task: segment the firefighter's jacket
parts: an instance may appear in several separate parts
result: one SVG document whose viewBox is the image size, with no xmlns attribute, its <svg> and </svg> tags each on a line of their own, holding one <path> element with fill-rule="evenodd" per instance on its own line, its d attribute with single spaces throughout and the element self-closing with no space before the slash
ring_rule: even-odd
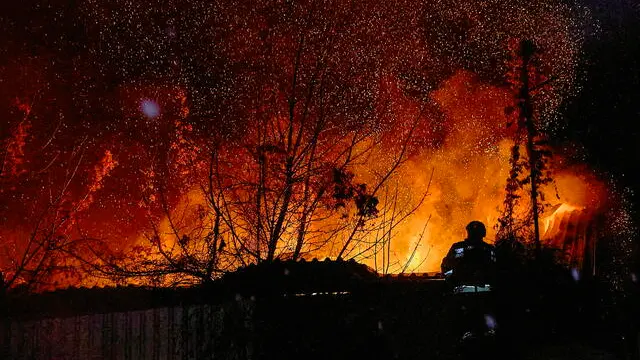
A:
<svg viewBox="0 0 640 360">
<path fill-rule="evenodd" d="M 448 253 L 442 262 L 442 271 L 449 282 L 456 287 L 464 286 L 481 287 L 488 289 L 490 285 L 494 283 L 496 270 L 496 262 L 495 247 L 482 241 L 469 241 L 468 239 L 453 244 Z"/>
</svg>

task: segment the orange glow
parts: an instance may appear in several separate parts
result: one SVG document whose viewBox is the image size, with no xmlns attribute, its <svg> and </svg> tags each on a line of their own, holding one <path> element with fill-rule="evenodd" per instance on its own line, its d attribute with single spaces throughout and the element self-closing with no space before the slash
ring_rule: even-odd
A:
<svg viewBox="0 0 640 360">
<path fill-rule="evenodd" d="M 488 226 L 487 242 L 494 242 L 497 221 L 503 204 L 506 180 L 508 176 L 510 151 L 513 144 L 512 135 L 505 125 L 507 121 L 504 109 L 511 100 L 506 90 L 482 84 L 469 73 L 461 72 L 444 83 L 440 90 L 434 92 L 433 99 L 445 115 L 447 131 L 438 148 L 423 147 L 412 153 L 404 164 L 378 193 L 381 213 L 367 222 L 367 229 L 382 228 L 391 215 L 394 204 L 397 217 L 407 214 L 415 207 L 415 211 L 400 222 L 386 235 L 381 230 L 365 232 L 348 252 L 346 258 L 353 257 L 380 272 L 428 272 L 439 271 L 441 261 L 451 244 L 465 238 L 465 225 L 472 220 L 480 220 Z M 554 225 L 567 213 L 587 208 L 594 212 L 598 210 L 606 188 L 584 167 L 566 167 L 561 154 L 554 154 L 554 159 L 550 166 L 555 181 L 542 189 L 546 197 L 546 210 L 541 216 L 541 236 L 543 240 L 558 237 Z M 388 166 L 398 144 L 391 142 L 374 151 L 370 157 L 354 170 L 358 181 L 371 184 Z M 188 233 L 198 228 L 197 210 L 207 206 L 202 192 L 195 188 L 183 196 L 173 212 L 174 217 L 181 218 L 184 232 Z M 395 92 L 392 110 L 397 122 L 407 122 L 416 116 L 418 106 Z M 324 247 L 316 248 L 308 245 L 303 253 L 304 258 L 336 257 L 346 234 L 341 234 Z M 166 217 L 159 222 L 165 246 L 175 249 L 177 240 Z M 242 173 L 257 171 L 251 167 L 251 159 L 236 155 Z M 315 225 L 314 229 L 330 228 L 340 221 L 335 217 L 331 217 Z M 285 255 L 292 251 L 292 242 L 287 240 L 279 244 L 278 253 Z M 529 205 L 525 188 L 518 211 L 523 214 Z M 417 131 L 424 136 L 438 136 L 431 128 Z M 284 230 L 284 237 L 291 236 L 295 231 L 295 226 Z M 428 188 L 428 194 L 420 205 L 419 201 Z M 144 245 L 147 240 L 142 237 L 137 241 Z M 232 173 L 239 170 L 229 167 L 226 171 Z M 427 116 L 425 128 L 432 124 Z M 389 250 L 385 250 L 385 242 L 390 243 Z"/>
<path fill-rule="evenodd" d="M 115 160 L 111 151 L 106 150 L 103 156 L 95 167 L 92 181 L 88 187 L 87 193 L 78 206 L 77 211 L 82 211 L 88 209 L 91 204 L 94 200 L 95 193 L 103 187 L 103 181 L 118 164 L 118 161 Z"/>
<path fill-rule="evenodd" d="M 504 200 L 512 147 L 520 135 L 509 124 L 517 110 L 518 60 L 514 58 L 521 40 L 532 39 L 540 49 L 531 73 L 531 84 L 554 80 L 536 89 L 535 120 L 543 133 L 556 123 L 565 99 L 579 90 L 575 83 L 588 21 L 587 10 L 547 0 L 514 6 L 508 2 L 383 1 L 311 3 L 305 2 L 217 2 L 205 12 L 199 2 L 187 2 L 177 11 L 168 11 L 158 4 L 133 7 L 89 2 L 78 11 L 62 11 L 65 21 L 81 24 L 81 47 L 75 38 L 47 30 L 50 23 L 33 24 L 54 41 L 41 41 L 18 28 L 7 33 L 27 37 L 8 41 L 7 59 L 0 66 L 0 103 L 8 105 L 0 140 L 0 243 L 0 272 L 16 275 L 17 262 L 26 252 L 56 254 L 49 265 L 70 264 L 75 251 L 99 263 L 103 260 L 131 261 L 131 266 L 165 267 L 153 281 L 166 281 L 166 267 L 175 279 L 210 280 L 218 275 L 208 268 L 230 272 L 241 266 L 271 259 L 340 257 L 360 261 L 383 273 L 437 271 L 449 245 L 465 238 L 465 224 L 474 219 L 487 224 L 489 242 L 493 243 Z M 609 191 L 587 167 L 576 166 L 575 159 L 555 148 L 549 169 L 555 182 L 544 187 L 546 210 L 540 217 L 545 243 L 559 245 L 568 218 L 579 212 L 582 220 L 598 212 Z M 529 203 L 525 187 L 517 209 L 518 215 L 526 214 Z M 62 240 L 68 241 L 69 249 L 55 249 Z"/>
<path fill-rule="evenodd" d="M 31 111 L 31 105 L 16 99 L 15 101 L 15 105 L 23 114 L 22 121 L 19 122 L 4 146 L 6 147 L 6 154 L 2 160 L 1 169 L 0 174 L 5 171 L 13 178 L 26 172 L 24 168 L 25 158 L 25 148 L 31 125 L 29 118 Z M 2 190 L 0 187 L 0 193 Z"/>
</svg>

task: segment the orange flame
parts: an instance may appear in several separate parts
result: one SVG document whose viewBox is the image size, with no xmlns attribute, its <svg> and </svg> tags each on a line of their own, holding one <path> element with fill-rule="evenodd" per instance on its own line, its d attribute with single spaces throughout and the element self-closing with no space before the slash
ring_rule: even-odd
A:
<svg viewBox="0 0 640 360">
<path fill-rule="evenodd" d="M 420 129 L 419 133 L 431 138 L 442 136 L 437 147 L 425 147 L 412 153 L 403 167 L 391 179 L 385 189 L 378 194 L 383 212 L 395 206 L 399 214 L 405 214 L 415 207 L 415 211 L 383 235 L 379 232 L 369 234 L 348 253 L 380 272 L 430 272 L 439 270 L 441 260 L 452 244 L 465 238 L 465 225 L 472 220 L 481 220 L 488 228 L 487 242 L 493 242 L 496 234 L 495 226 L 501 211 L 509 169 L 510 150 L 513 145 L 504 109 L 513 101 L 508 90 L 483 84 L 469 73 L 460 72 L 444 83 L 440 90 L 433 93 L 432 99 L 445 115 L 444 130 L 439 134 L 433 122 L 427 121 L 426 129 Z M 598 210 L 605 188 L 586 168 L 567 168 L 561 154 L 555 154 L 555 160 L 550 164 L 555 182 L 541 189 L 547 196 L 547 211 L 542 214 L 541 233 L 543 239 L 555 237 L 554 223 L 566 213 L 586 208 Z M 355 170 L 360 181 L 371 183 L 387 164 L 391 145 L 377 150 L 361 168 Z M 393 112 L 400 123 L 415 116 L 417 105 L 396 92 Z M 177 213 L 195 212 L 197 207 L 207 206 L 203 196 L 194 189 L 185 194 L 175 209 Z M 304 258 L 336 256 L 341 241 L 338 236 L 332 245 L 305 253 Z M 168 227 L 168 219 L 160 221 L 161 233 L 168 234 L 164 242 L 170 247 L 175 246 L 176 239 Z M 375 219 L 369 221 L 370 227 L 382 227 L 389 215 L 381 214 Z M 526 211 L 528 204 L 525 190 L 519 212 Z M 176 149 L 182 159 L 190 155 L 184 153 L 184 148 L 176 145 Z M 179 146 L 182 132 L 191 130 L 177 127 Z M 286 254 L 289 245 L 283 244 L 280 250 Z M 421 196 L 428 191 L 426 198 L 420 203 Z M 391 195 L 397 189 L 397 197 Z M 141 237 L 138 243 L 146 243 Z"/>
</svg>

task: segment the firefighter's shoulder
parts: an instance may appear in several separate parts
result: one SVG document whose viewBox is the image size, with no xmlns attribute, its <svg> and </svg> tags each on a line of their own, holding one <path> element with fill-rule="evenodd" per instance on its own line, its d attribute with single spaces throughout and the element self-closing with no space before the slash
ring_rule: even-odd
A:
<svg viewBox="0 0 640 360">
<path fill-rule="evenodd" d="M 467 246 L 467 245 L 465 241 L 458 241 L 460 242 L 453 243 L 451 247 L 454 248 L 463 248 Z"/>
</svg>

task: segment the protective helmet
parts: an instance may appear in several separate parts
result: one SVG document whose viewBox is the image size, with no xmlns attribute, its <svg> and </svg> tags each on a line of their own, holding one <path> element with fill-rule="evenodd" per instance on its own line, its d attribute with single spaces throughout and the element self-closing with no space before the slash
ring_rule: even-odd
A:
<svg viewBox="0 0 640 360">
<path fill-rule="evenodd" d="M 482 222 L 478 221 L 472 221 L 466 226 L 466 230 L 469 238 L 484 238 L 486 235 L 486 228 L 484 224 Z"/>
</svg>

